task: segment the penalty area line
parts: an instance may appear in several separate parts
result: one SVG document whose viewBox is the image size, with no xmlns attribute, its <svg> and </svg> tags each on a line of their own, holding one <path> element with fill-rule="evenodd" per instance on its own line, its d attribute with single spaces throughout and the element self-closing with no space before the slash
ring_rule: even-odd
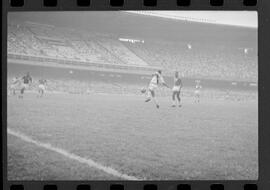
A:
<svg viewBox="0 0 270 190">
<path fill-rule="evenodd" d="M 140 180 L 134 176 L 131 176 L 120 172 L 110 167 L 102 165 L 103 164 L 98 163 L 93 160 L 88 158 L 84 158 L 75 154 L 69 152 L 63 149 L 55 147 L 48 143 L 43 143 L 39 141 L 32 139 L 32 138 L 21 133 L 8 128 L 7 131 L 7 133 L 21 139 L 22 140 L 26 142 L 31 143 L 39 147 L 41 147 L 51 151 L 55 152 L 64 156 L 67 158 L 71 159 L 83 164 L 87 164 L 89 167 L 93 167 L 106 173 L 126 180 Z"/>
</svg>

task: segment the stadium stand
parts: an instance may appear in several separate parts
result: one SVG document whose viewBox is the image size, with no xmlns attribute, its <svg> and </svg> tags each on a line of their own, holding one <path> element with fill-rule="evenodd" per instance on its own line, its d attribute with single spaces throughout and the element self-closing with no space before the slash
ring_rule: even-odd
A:
<svg viewBox="0 0 270 190">
<path fill-rule="evenodd" d="M 119 64 L 127 64 L 124 62 L 116 56 L 110 53 L 107 49 L 102 46 L 97 42 L 93 39 L 91 40 L 85 41 L 87 44 L 90 50 L 92 51 L 93 55 L 98 55 L 99 59 L 102 63 Z"/>
<path fill-rule="evenodd" d="M 257 81 L 257 72 L 256 56 L 254 55 L 245 54 L 244 50 L 236 47 L 224 46 L 213 46 L 208 44 L 194 43 L 190 44 L 186 42 L 180 43 L 172 43 L 159 41 L 161 42 L 148 42 L 142 44 L 138 43 L 133 44 L 127 43 L 128 47 L 134 52 L 145 60 L 151 65 L 157 66 L 161 66 L 169 73 L 177 69 L 183 77 L 206 78 L 217 79 L 221 78 L 225 80 L 232 79 L 230 80 L 251 81 Z"/>
<path fill-rule="evenodd" d="M 116 55 L 125 62 L 129 64 L 145 66 L 148 64 L 144 62 L 144 61 L 135 54 L 133 53 L 120 42 L 119 42 L 116 40 L 110 39 L 106 38 L 108 39 L 103 39 L 99 41 L 101 45 L 105 47 L 109 52 L 111 52 Z"/>
<path fill-rule="evenodd" d="M 79 40 L 78 40 L 71 41 L 71 45 L 72 44 L 74 48 L 80 56 L 82 59 L 83 57 L 85 61 L 91 61 L 98 62 L 99 60 L 99 54 L 97 53 L 96 52 L 94 48 L 89 48 L 85 42 Z"/>
<path fill-rule="evenodd" d="M 8 29 L 9 30 L 8 37 L 8 53 L 27 55 L 44 56 L 55 58 L 63 59 L 76 60 L 86 61 L 98 63 L 123 64 L 128 64 L 120 59 L 115 55 L 111 54 L 110 51 L 103 47 L 92 39 L 86 37 L 82 39 L 83 35 L 73 31 L 54 27 L 50 27 L 37 24 L 31 23 L 31 25 L 28 23 L 24 25 L 9 24 Z"/>
<path fill-rule="evenodd" d="M 158 40 L 147 40 L 143 43 L 120 42 L 117 38 L 109 35 L 105 36 L 93 34 L 85 31 L 75 31 L 75 30 L 27 22 L 18 24 L 9 22 L 8 27 L 8 54 L 13 55 L 22 55 L 53 58 L 61 60 L 71 60 L 76 66 L 76 61 L 82 61 L 86 64 L 102 64 L 121 65 L 118 67 L 125 65 L 133 65 L 143 67 L 162 67 L 165 74 L 171 75 L 176 69 L 180 72 L 182 77 L 194 78 L 243 81 L 256 82 L 258 81 L 257 71 L 258 67 L 256 50 L 252 48 L 248 49 L 244 47 L 231 46 L 230 44 L 221 44 L 221 45 L 195 41 L 191 42 L 182 41 L 177 43 L 173 42 Z"/>
</svg>

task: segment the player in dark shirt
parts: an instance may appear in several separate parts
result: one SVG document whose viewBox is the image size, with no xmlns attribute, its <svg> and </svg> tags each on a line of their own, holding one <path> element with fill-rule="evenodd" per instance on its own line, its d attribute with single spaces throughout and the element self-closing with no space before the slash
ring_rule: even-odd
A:
<svg viewBox="0 0 270 190">
<path fill-rule="evenodd" d="M 174 85 L 172 91 L 172 100 L 173 102 L 172 107 L 176 107 L 176 103 L 178 103 L 178 106 L 181 107 L 181 103 L 179 102 L 181 102 L 180 95 L 181 89 L 183 85 L 182 86 L 182 82 L 179 76 L 179 74 L 176 70 L 174 78 Z M 177 97 L 177 102 L 176 100 Z"/>
<path fill-rule="evenodd" d="M 32 77 L 31 77 L 29 72 L 28 71 L 26 75 L 22 77 L 22 89 L 21 87 L 19 98 L 23 98 L 24 91 L 29 88 L 29 86 L 32 82 Z"/>
</svg>

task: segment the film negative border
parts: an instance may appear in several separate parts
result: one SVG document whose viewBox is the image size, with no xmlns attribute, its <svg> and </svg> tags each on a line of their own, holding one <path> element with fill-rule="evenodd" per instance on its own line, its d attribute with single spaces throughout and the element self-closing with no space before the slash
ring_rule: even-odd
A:
<svg viewBox="0 0 270 190">
<path fill-rule="evenodd" d="M 14 183 L 10 183 L 7 189 L 12 190 L 33 190 L 31 189 L 40 190 L 65 190 L 63 189 L 72 190 L 96 190 L 100 189 L 109 190 L 159 190 L 163 189 L 176 190 L 235 190 L 258 190 L 263 188 L 255 182 L 246 183 L 242 183 L 234 182 L 232 183 L 228 181 L 223 183 L 221 182 L 211 182 L 213 183 L 199 181 L 201 182 L 192 181 L 194 182 L 177 182 L 179 183 L 171 182 L 134 182 L 136 183 L 130 182 L 112 182 L 108 181 L 104 182 L 69 182 L 71 181 L 65 182 L 41 182 L 34 182 Z"/>
<path fill-rule="evenodd" d="M 8 9 L 10 11 L 18 11 L 43 10 L 43 11 L 52 10 L 114 10 L 161 10 L 163 9 L 170 10 L 174 9 L 179 10 L 257 10 L 258 7 L 260 7 L 261 1 L 259 0 L 9 0 Z"/>
<path fill-rule="evenodd" d="M 270 75 L 266 72 L 270 70 L 270 64 L 266 64 L 270 58 L 269 53 L 266 51 L 270 49 L 270 43 L 265 43 L 270 41 L 270 29 L 269 25 L 270 21 L 270 12 L 269 14 L 270 2 L 267 0 L 257 0 L 256 5 L 252 4 L 244 4 L 244 0 L 226 0 L 222 1 L 222 6 L 218 5 L 213 6 L 213 1 L 207 0 L 192 0 L 188 1 L 166 0 L 157 0 L 156 6 L 144 6 L 143 0 L 124 0 L 121 7 L 118 3 L 111 7 L 110 0 L 91 0 L 88 2 L 80 2 L 76 0 L 58 0 L 55 6 L 43 6 L 43 0 L 27 0 L 14 2 L 17 0 L 2 0 L 3 7 L 2 18 L 2 27 L 6 25 L 7 11 L 54 11 L 109 10 L 192 10 L 257 10 L 259 14 L 259 63 L 261 63 L 259 67 L 259 141 L 259 177 L 258 181 L 164 181 L 140 181 L 136 182 L 130 181 L 87 181 L 83 182 L 77 181 L 52 181 L 54 182 L 44 181 L 40 182 L 36 181 L 7 181 L 6 170 L 6 165 L 3 166 L 1 171 L 4 177 L 3 189 L 6 190 L 58 190 L 97 190 L 101 189 L 108 190 L 173 190 L 235 190 L 233 189 L 242 190 L 263 190 L 270 189 L 270 169 L 269 165 L 270 155 L 270 149 L 264 148 L 270 145 L 269 137 L 270 133 L 269 127 L 270 123 L 269 116 L 270 96 L 269 83 Z M 6 30 L 2 28 L 2 86 L 6 86 L 6 52 Z M 2 144 L 3 155 L 4 161 L 5 165 L 8 161 L 5 159 L 6 153 L 6 145 Z M 6 142 L 6 128 L 2 127 L 2 131 L 3 142 Z M 2 95 L 2 102 L 5 109 L 6 107 L 6 97 Z M 6 118 L 6 113 L 2 113 L 2 117 Z M 6 125 L 6 121 L 2 120 L 2 124 Z M 3 88 L 3 92 L 7 88 Z"/>
</svg>

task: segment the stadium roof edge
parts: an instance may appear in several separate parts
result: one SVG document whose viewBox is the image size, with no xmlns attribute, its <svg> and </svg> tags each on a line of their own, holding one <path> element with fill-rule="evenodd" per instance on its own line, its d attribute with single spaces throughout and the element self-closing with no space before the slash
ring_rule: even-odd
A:
<svg viewBox="0 0 270 190">
<path fill-rule="evenodd" d="M 212 21 L 208 19 L 202 19 L 201 20 L 196 18 L 181 17 L 183 18 L 179 17 L 175 18 L 169 17 L 164 16 L 164 17 L 153 14 L 150 14 L 140 13 L 140 11 L 122 11 L 128 14 L 142 16 L 148 17 L 152 17 L 154 19 L 163 19 L 168 21 L 177 22 L 189 22 L 195 24 L 212 25 L 220 26 L 224 26 L 232 28 L 244 28 L 253 30 L 257 30 L 257 28 L 256 26 L 252 26 L 236 25 L 231 24 L 219 23 L 213 20 Z M 203 20 L 204 20 L 206 21 L 204 22 Z"/>
</svg>

